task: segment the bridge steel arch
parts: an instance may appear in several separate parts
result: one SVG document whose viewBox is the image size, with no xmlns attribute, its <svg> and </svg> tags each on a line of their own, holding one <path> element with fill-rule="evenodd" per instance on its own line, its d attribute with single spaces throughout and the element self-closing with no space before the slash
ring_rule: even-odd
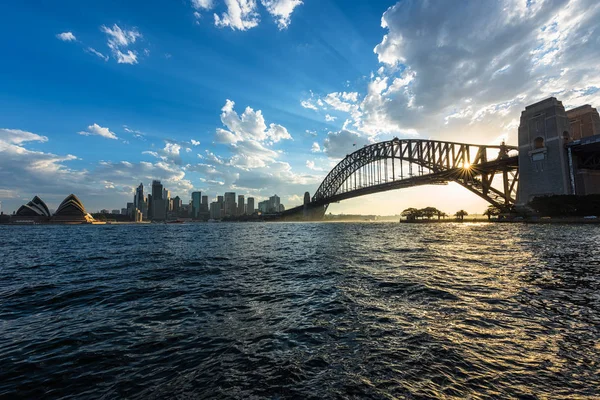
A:
<svg viewBox="0 0 600 400">
<path fill-rule="evenodd" d="M 331 170 L 312 197 L 309 207 L 326 207 L 331 203 L 354 197 L 406 187 L 430 184 L 446 184 L 450 181 L 456 182 L 500 209 L 508 210 L 515 204 L 518 179 L 518 157 L 514 152 L 518 150 L 516 146 L 501 145 L 491 146 L 429 140 L 395 138 L 392 140 L 368 145 L 348 155 Z M 493 183 L 496 175 L 502 175 L 502 182 Z"/>
</svg>

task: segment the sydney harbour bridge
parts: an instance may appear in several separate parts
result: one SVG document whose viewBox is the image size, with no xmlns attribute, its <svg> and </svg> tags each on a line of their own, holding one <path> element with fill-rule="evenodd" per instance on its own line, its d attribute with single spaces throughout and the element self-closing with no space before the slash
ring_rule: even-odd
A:
<svg viewBox="0 0 600 400">
<path fill-rule="evenodd" d="M 312 197 L 305 196 L 304 205 L 286 210 L 282 217 L 304 216 L 308 219 L 319 219 L 324 215 L 329 204 L 360 196 L 421 185 L 444 185 L 450 182 L 455 182 L 499 208 L 507 210 L 515 204 L 518 178 L 518 160 L 517 147 L 503 144 L 499 145 L 478 145 L 430 140 L 408 139 L 395 139 L 365 146 L 348 155 L 331 170 Z"/>
<path fill-rule="evenodd" d="M 498 145 L 481 145 L 443 141 L 415 139 L 394 139 L 365 146 L 348 155 L 329 172 L 312 197 L 306 192 L 303 205 L 287 210 L 278 216 L 284 219 L 317 220 L 323 217 L 329 204 L 365 195 L 422 185 L 444 185 L 455 182 L 504 212 L 526 209 L 530 201 L 537 197 L 552 195 L 577 195 L 600 194 L 600 114 L 588 104 L 566 111 L 561 102 L 552 97 L 526 107 L 522 113 L 518 134 L 518 147 L 502 143 Z"/>
</svg>

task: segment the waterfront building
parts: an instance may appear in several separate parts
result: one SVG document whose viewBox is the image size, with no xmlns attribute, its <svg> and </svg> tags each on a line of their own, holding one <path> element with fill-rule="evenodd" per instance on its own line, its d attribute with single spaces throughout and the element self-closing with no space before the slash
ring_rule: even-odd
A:
<svg viewBox="0 0 600 400">
<path fill-rule="evenodd" d="M 172 211 L 177 214 L 178 213 L 182 210 L 182 205 L 183 207 L 182 201 L 179 196 L 176 196 L 176 197 L 172 199 Z"/>
<path fill-rule="evenodd" d="M 209 209 L 208 196 L 202 196 L 202 207 L 201 211 L 206 212 L 208 212 Z"/>
<path fill-rule="evenodd" d="M 199 218 L 199 213 L 200 215 L 201 209 L 202 199 L 201 192 L 193 192 L 192 195 L 192 218 L 197 219 Z"/>
<path fill-rule="evenodd" d="M 269 200 L 265 200 L 258 203 L 258 210 L 262 213 L 268 213 L 269 211 Z"/>
<path fill-rule="evenodd" d="M 248 197 L 247 202 L 246 209 L 246 213 L 247 215 L 251 215 L 254 214 L 255 210 L 255 199 L 252 197 Z"/>
<path fill-rule="evenodd" d="M 237 211 L 237 215 L 240 216 L 246 214 L 245 207 L 245 196 L 243 195 L 238 195 Z"/>
<path fill-rule="evenodd" d="M 161 221 L 166 219 L 167 203 L 165 198 L 162 196 L 166 194 L 164 190 L 163 186 L 159 180 L 154 180 L 152 183 L 152 219 Z"/>
<path fill-rule="evenodd" d="M 22 206 L 17 210 L 16 215 L 23 217 L 27 216 L 32 217 L 50 217 L 51 215 L 49 210 L 47 206 L 43 200 L 36 195 L 30 202 Z"/>
<path fill-rule="evenodd" d="M 107 209 L 101 209 L 100 212 L 102 214 L 110 214 L 110 211 Z"/>
<path fill-rule="evenodd" d="M 82 223 L 90 223 L 94 221 L 93 217 L 88 213 L 86 211 L 82 202 L 73 194 L 69 194 L 59 206 L 52 218 L 52 222 L 69 224 Z"/>
<path fill-rule="evenodd" d="M 116 215 L 120 214 L 120 210 L 118 209 L 113 209 L 112 211 L 111 209 L 111 214 L 118 214 Z"/>
<path fill-rule="evenodd" d="M 136 190 L 134 196 L 134 207 L 140 210 L 144 209 L 143 208 L 144 196 L 143 183 L 140 183 L 140 184 Z"/>
<path fill-rule="evenodd" d="M 216 220 L 217 220 L 221 219 L 222 215 L 221 214 L 222 206 L 221 208 L 221 203 L 217 202 L 212 202 L 210 205 L 210 218 Z"/>
<path fill-rule="evenodd" d="M 269 200 L 268 212 L 279 212 L 280 206 L 280 197 L 275 194 L 275 195 L 270 197 Z"/>
<path fill-rule="evenodd" d="M 226 192 L 224 198 L 224 216 L 227 217 L 231 217 L 236 215 L 237 208 L 236 203 L 236 194 L 233 192 Z"/>
<path fill-rule="evenodd" d="M 600 119 L 597 110 L 588 105 L 566 111 L 561 101 L 552 97 L 531 105 L 522 112 L 518 132 L 519 154 L 519 181 L 516 205 L 521 208 L 526 205 L 536 197 L 551 195 L 582 195 L 600 193 L 600 172 L 587 169 L 578 169 L 576 159 L 572 156 L 570 145 L 577 143 L 600 133 Z"/>
</svg>

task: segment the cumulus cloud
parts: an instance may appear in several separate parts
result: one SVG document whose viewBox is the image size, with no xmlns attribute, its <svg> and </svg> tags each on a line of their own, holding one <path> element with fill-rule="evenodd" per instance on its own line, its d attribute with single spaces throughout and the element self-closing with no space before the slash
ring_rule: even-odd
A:
<svg viewBox="0 0 600 400">
<path fill-rule="evenodd" d="M 191 143 L 194 146 L 198 146 L 200 145 L 200 141 L 198 141 L 193 139 L 192 138 Z"/>
<path fill-rule="evenodd" d="M 311 148 L 311 152 L 316 153 L 322 152 L 321 151 L 321 149 L 319 143 L 315 142 L 314 141 Z"/>
<path fill-rule="evenodd" d="M 244 31 L 258 26 L 260 20 L 257 8 L 256 0 L 225 0 L 227 11 L 221 14 L 221 16 L 215 13 L 214 16 L 215 25 L 219 27 L 229 27 L 233 30 L 239 30 Z"/>
<path fill-rule="evenodd" d="M 69 41 L 76 41 L 76 39 L 75 35 L 71 32 L 65 32 L 61 33 L 56 35 L 56 36 L 59 40 L 68 42 Z"/>
<path fill-rule="evenodd" d="M 326 114 L 325 116 L 325 120 L 329 122 L 332 122 L 336 120 L 338 118 L 334 116 L 329 115 L 331 114 Z"/>
<path fill-rule="evenodd" d="M 88 125 L 87 131 L 83 131 L 77 132 L 81 135 L 87 136 L 96 135 L 111 139 L 118 139 L 118 138 L 114 133 L 109 130 L 109 128 L 99 126 L 99 125 L 95 123 L 89 126 Z"/>
<path fill-rule="evenodd" d="M 382 26 L 387 32 L 373 50 L 381 63 L 379 69 L 371 75 L 363 94 L 342 91 L 322 94 L 315 99 L 312 94 L 308 102 L 323 111 L 323 104 L 349 116 L 343 127 L 367 138 L 382 140 L 397 136 L 418 135 L 440 139 L 456 139 L 476 143 L 487 143 L 500 137 L 516 142 L 516 122 L 523 107 L 554 95 L 568 108 L 588 103 L 596 105 L 600 103 L 600 79 L 592 66 L 599 63 L 600 7 L 594 0 L 564 0 L 550 1 L 502 0 L 490 4 L 482 2 L 467 2 L 449 8 L 445 2 L 406 0 L 393 5 L 382 16 Z"/>
<path fill-rule="evenodd" d="M 284 29 L 288 27 L 290 23 L 291 15 L 296 7 L 303 4 L 302 0 L 261 0 L 262 4 L 266 9 L 275 19 L 280 30 Z"/>
</svg>

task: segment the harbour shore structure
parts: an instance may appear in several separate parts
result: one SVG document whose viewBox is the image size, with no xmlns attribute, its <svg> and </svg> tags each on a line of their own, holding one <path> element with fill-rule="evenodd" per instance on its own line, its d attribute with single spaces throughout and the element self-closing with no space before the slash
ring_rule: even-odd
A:
<svg viewBox="0 0 600 400">
<path fill-rule="evenodd" d="M 76 195 L 70 194 L 63 200 L 53 215 L 41 197 L 36 196 L 28 203 L 21 206 L 11 218 L 11 223 L 20 224 L 40 224 L 44 223 L 61 224 L 93 224 L 95 220 L 85 209 L 83 204 Z"/>
</svg>

